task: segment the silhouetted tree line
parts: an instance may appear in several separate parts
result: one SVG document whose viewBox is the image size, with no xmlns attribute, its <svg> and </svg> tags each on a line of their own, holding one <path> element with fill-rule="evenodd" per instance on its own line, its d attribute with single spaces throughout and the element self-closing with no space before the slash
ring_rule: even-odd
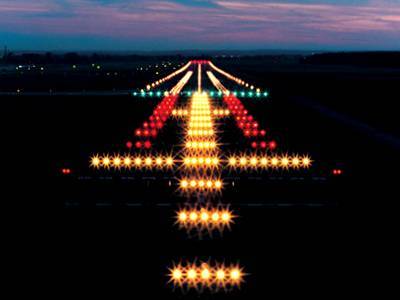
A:
<svg viewBox="0 0 400 300">
<path fill-rule="evenodd" d="M 337 53 L 324 53 L 307 56 L 304 61 L 307 63 L 312 64 L 340 65 L 368 66 L 387 67 L 393 67 L 395 68 L 400 67 L 400 52 L 339 52 Z"/>
<path fill-rule="evenodd" d="M 165 61 L 170 60 L 179 60 L 183 57 L 179 55 L 163 56 L 137 55 L 135 54 L 124 55 L 120 54 L 116 55 L 110 54 L 97 54 L 99 53 L 86 54 L 74 52 L 59 54 L 49 52 L 43 53 L 17 53 L 9 52 L 1 58 L 3 62 L 19 64 L 77 64 L 88 63 L 111 62 L 127 62 L 163 60 Z"/>
</svg>

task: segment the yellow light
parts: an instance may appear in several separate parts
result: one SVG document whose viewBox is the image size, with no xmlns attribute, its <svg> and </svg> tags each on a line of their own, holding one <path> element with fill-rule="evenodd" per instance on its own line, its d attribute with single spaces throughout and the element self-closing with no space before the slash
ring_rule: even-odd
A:
<svg viewBox="0 0 400 300">
<path fill-rule="evenodd" d="M 216 181 L 215 182 L 215 186 L 218 190 L 219 189 L 222 187 L 222 182 L 218 180 Z"/>
<path fill-rule="evenodd" d="M 201 179 L 198 183 L 199 187 L 201 188 L 205 186 L 205 182 L 202 180 Z"/>
<path fill-rule="evenodd" d="M 204 269 L 203 269 L 201 273 L 201 277 L 203 280 L 207 280 L 210 279 L 211 275 L 210 271 L 206 268 Z"/>
<path fill-rule="evenodd" d="M 311 162 L 309 158 L 308 157 L 304 157 L 302 161 L 303 165 L 306 167 L 308 167 L 309 166 Z"/>
<path fill-rule="evenodd" d="M 146 159 L 145 157 L 145 165 L 147 166 L 151 166 L 152 164 L 152 158 L 151 157 L 147 157 Z"/>
<path fill-rule="evenodd" d="M 220 281 L 224 280 L 226 275 L 225 276 L 225 271 L 222 269 L 220 269 L 216 271 L 216 279 Z"/>
<path fill-rule="evenodd" d="M 118 157 L 114 157 L 113 161 L 113 165 L 118 168 L 121 164 L 121 159 Z"/>
<path fill-rule="evenodd" d="M 279 162 L 278 158 L 277 157 L 273 157 L 271 160 L 271 164 L 274 166 L 277 166 Z"/>
<path fill-rule="evenodd" d="M 197 213 L 193 211 L 193 212 L 190 213 L 189 217 L 192 222 L 196 221 L 198 218 L 198 217 Z"/>
<path fill-rule="evenodd" d="M 189 269 L 187 272 L 187 277 L 189 280 L 193 280 L 196 279 L 197 275 L 197 274 L 196 270 L 192 268 L 193 269 Z"/>
<path fill-rule="evenodd" d="M 297 157 L 293 157 L 292 161 L 292 165 L 295 167 L 299 166 L 300 162 L 299 158 Z"/>
<path fill-rule="evenodd" d="M 183 180 L 180 182 L 180 186 L 183 188 L 187 188 L 189 184 L 187 180 Z"/>
<path fill-rule="evenodd" d="M 142 159 L 140 157 L 136 157 L 138 158 L 135 158 L 134 162 L 136 166 L 140 166 L 142 163 Z"/>
<path fill-rule="evenodd" d="M 212 182 L 213 181 L 209 180 L 206 182 L 206 186 L 209 188 L 213 187 L 212 186 Z"/>
<path fill-rule="evenodd" d="M 190 183 L 191 188 L 192 187 L 196 187 L 197 183 L 196 180 L 191 180 Z"/>
<path fill-rule="evenodd" d="M 219 220 L 219 213 L 218 212 L 214 212 L 211 217 L 213 222 L 218 222 Z"/>
<path fill-rule="evenodd" d="M 168 166 L 172 166 L 174 162 L 173 158 L 171 157 L 167 157 L 165 163 L 166 161 L 166 165 Z"/>
<path fill-rule="evenodd" d="M 231 214 L 228 212 L 226 211 L 221 214 L 221 218 L 223 222 L 228 223 L 231 219 Z"/>
<path fill-rule="evenodd" d="M 172 279 L 176 281 L 180 281 L 181 280 L 183 275 L 181 270 L 177 268 L 173 270 L 172 275 Z"/>
<path fill-rule="evenodd" d="M 238 281 L 240 280 L 242 275 L 240 270 L 237 268 L 235 268 L 230 271 L 230 278 L 234 281 Z"/>
<path fill-rule="evenodd" d="M 266 166 L 268 165 L 268 159 L 266 157 L 262 157 L 260 161 L 261 165 L 265 167 Z"/>
<path fill-rule="evenodd" d="M 186 221 L 188 217 L 186 212 L 182 211 L 184 212 L 180 212 L 178 216 L 180 222 L 184 222 Z"/>
<path fill-rule="evenodd" d="M 155 161 L 156 163 L 156 165 L 161 166 L 163 161 L 164 160 L 160 157 L 157 157 Z"/>
<path fill-rule="evenodd" d="M 131 158 L 129 157 L 125 157 L 124 160 L 124 164 L 127 168 L 128 167 L 131 165 Z"/>
<path fill-rule="evenodd" d="M 241 157 L 239 161 L 240 165 L 242 166 L 246 166 L 247 162 L 247 158 L 245 157 Z"/>
<path fill-rule="evenodd" d="M 200 217 L 203 222 L 206 222 L 209 218 L 209 214 L 208 213 L 204 211 L 205 212 L 202 212 Z"/>
<path fill-rule="evenodd" d="M 109 167 L 110 162 L 111 162 L 109 157 L 103 157 L 102 162 L 103 166 L 107 167 L 108 165 Z"/>
<path fill-rule="evenodd" d="M 228 161 L 230 166 L 235 166 L 237 162 L 237 159 L 234 157 L 230 157 Z"/>
<path fill-rule="evenodd" d="M 97 156 L 93 156 L 95 157 L 92 157 L 91 161 L 91 165 L 94 167 L 99 167 L 100 163 L 100 158 Z"/>
<path fill-rule="evenodd" d="M 258 159 L 256 157 L 252 157 L 251 159 L 250 157 L 250 163 L 252 166 L 256 166 L 258 162 Z"/>
</svg>

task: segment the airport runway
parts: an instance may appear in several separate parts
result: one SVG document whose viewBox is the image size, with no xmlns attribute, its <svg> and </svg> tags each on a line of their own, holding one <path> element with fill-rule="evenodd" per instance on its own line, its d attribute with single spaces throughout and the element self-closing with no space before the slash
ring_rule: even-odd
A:
<svg viewBox="0 0 400 300">
<path fill-rule="evenodd" d="M 344 212 L 349 207 L 358 207 L 358 214 L 362 214 L 365 207 L 379 201 L 382 189 L 393 180 L 392 173 L 386 170 L 397 150 L 394 144 L 386 143 L 340 118 L 328 118 L 326 114 L 294 99 L 280 99 L 279 94 L 263 100 L 247 99 L 242 101 L 262 126 L 266 127 L 282 151 L 290 153 L 308 153 L 315 162 L 308 172 L 268 172 L 245 175 L 241 173 L 227 175 L 228 181 L 235 181 L 235 187 L 225 186 L 220 202 L 228 203 L 239 217 L 229 230 L 199 239 L 195 236 L 189 237 L 174 224 L 175 211 L 184 200 L 175 193 L 177 188 L 175 175 L 159 172 L 155 174 L 114 172 L 96 173 L 88 167 L 90 156 L 94 153 L 117 153 L 124 149 L 126 141 L 133 140 L 135 130 L 151 112 L 160 99 L 111 94 L 104 97 L 65 95 L 47 98 L 36 95 L 8 98 L 8 126 L 29 125 L 8 138 L 29 163 L 22 163 L 14 175 L 17 181 L 28 180 L 25 190 L 15 191 L 24 194 L 31 206 L 43 208 L 42 234 L 55 229 L 56 235 L 45 236 L 54 240 L 53 249 L 49 248 L 49 255 L 62 255 L 64 263 L 52 271 L 71 274 L 70 280 L 52 283 L 61 288 L 73 290 L 83 287 L 88 294 L 92 289 L 113 295 L 124 293 L 134 298 L 138 291 L 169 299 L 198 299 L 197 293 L 191 292 L 184 296 L 171 290 L 166 272 L 171 261 L 195 257 L 206 260 L 211 258 L 231 262 L 240 262 L 249 274 L 240 290 L 210 296 L 207 292 L 203 297 L 254 299 L 296 295 L 312 296 L 332 294 L 344 281 L 337 274 L 348 261 L 345 244 L 350 245 Z M 180 142 L 179 127 L 171 118 L 158 138 L 155 149 L 170 152 L 169 146 Z M 238 145 L 247 142 L 232 122 L 221 125 L 225 144 Z M 194 75 L 186 87 L 195 89 L 198 80 Z M 203 89 L 212 88 L 210 81 L 203 81 Z M 118 290 L 108 289 L 111 283 L 118 282 Z M 229 82 L 220 78 L 222 83 L 231 88 Z M 182 103 L 186 103 L 190 97 L 181 97 Z M 63 174 L 62 169 L 69 169 L 71 174 Z M 334 170 L 342 170 L 340 175 L 333 174 Z M 124 274 L 115 272 L 122 267 Z M 250 151 L 248 147 L 239 149 Z"/>
</svg>

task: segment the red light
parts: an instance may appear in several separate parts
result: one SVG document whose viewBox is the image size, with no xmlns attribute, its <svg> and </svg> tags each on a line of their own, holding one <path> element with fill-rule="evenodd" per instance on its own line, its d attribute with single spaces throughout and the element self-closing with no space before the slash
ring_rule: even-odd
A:
<svg viewBox="0 0 400 300">
<path fill-rule="evenodd" d="M 250 130 L 245 130 L 244 132 L 244 136 L 248 137 L 249 135 L 250 137 Z"/>
<path fill-rule="evenodd" d="M 342 174 L 342 170 L 340 169 L 334 169 L 333 171 L 333 175 L 341 175 Z"/>
<path fill-rule="evenodd" d="M 272 151 L 273 150 L 277 147 L 277 145 L 275 141 L 271 141 L 270 143 L 269 141 L 269 147 Z"/>
<path fill-rule="evenodd" d="M 252 142 L 251 145 L 252 148 L 257 148 L 258 145 L 257 142 Z"/>
<path fill-rule="evenodd" d="M 153 129 L 151 131 L 151 136 L 156 137 L 157 135 L 157 130 Z"/>
<path fill-rule="evenodd" d="M 250 115 L 247 117 L 248 121 L 252 121 L 253 120 L 253 116 Z"/>
<path fill-rule="evenodd" d="M 62 174 L 67 175 L 71 173 L 71 169 L 67 168 L 64 168 L 61 170 Z"/>
<path fill-rule="evenodd" d="M 257 136 L 258 134 L 258 130 L 253 130 L 252 133 L 253 136 Z"/>
<path fill-rule="evenodd" d="M 141 136 L 142 133 L 141 130 L 140 131 L 139 129 L 135 131 L 135 135 L 137 136 Z"/>
<path fill-rule="evenodd" d="M 264 130 L 260 130 L 260 134 L 261 136 L 265 136 L 266 135 L 266 131 Z"/>
<path fill-rule="evenodd" d="M 126 143 L 126 147 L 130 149 L 131 149 L 133 145 L 131 141 L 127 141 Z"/>
<path fill-rule="evenodd" d="M 265 141 L 261 141 L 263 142 L 260 142 L 260 147 L 264 149 L 267 147 L 267 143 Z"/>
<path fill-rule="evenodd" d="M 148 123 L 146 122 L 144 122 L 143 125 L 144 128 L 147 128 L 148 127 Z"/>
<path fill-rule="evenodd" d="M 145 141 L 144 143 L 144 147 L 147 149 L 151 148 L 151 142 L 149 141 Z"/>
<path fill-rule="evenodd" d="M 142 143 L 139 141 L 135 143 L 135 147 L 137 148 L 141 148 L 142 147 Z"/>
</svg>

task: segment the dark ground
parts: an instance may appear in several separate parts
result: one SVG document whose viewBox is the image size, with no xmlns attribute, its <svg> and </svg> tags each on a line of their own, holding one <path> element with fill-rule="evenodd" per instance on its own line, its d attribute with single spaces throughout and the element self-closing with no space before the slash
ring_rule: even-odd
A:
<svg viewBox="0 0 400 300">
<path fill-rule="evenodd" d="M 358 241 L 371 233 L 361 220 L 377 217 L 377 213 L 370 215 L 366 209 L 388 204 L 395 199 L 396 161 L 399 152 L 398 123 L 393 99 L 400 79 L 400 70 L 383 70 L 379 72 L 353 67 L 340 67 L 296 68 L 284 65 L 267 68 L 250 60 L 240 63 L 215 62 L 218 66 L 267 87 L 271 96 L 265 100 L 242 100 L 248 108 L 277 141 L 282 151 L 309 153 L 316 162 L 308 174 L 294 174 L 305 178 L 301 182 L 286 174 L 274 174 L 261 180 L 242 179 L 235 190 L 228 188 L 224 191 L 222 201 L 230 203 L 240 217 L 230 232 L 225 232 L 223 236 L 201 240 L 190 238 L 173 226 L 174 210 L 184 199 L 175 197 L 165 180 L 123 180 L 118 174 L 109 180 L 77 180 L 78 175 L 93 175 L 87 168 L 87 157 L 94 152 L 113 152 L 122 149 L 134 130 L 151 111 L 158 99 L 144 100 L 128 96 L 102 97 L 49 97 L 2 96 L 5 149 L 10 151 L 4 157 L 11 181 L 6 185 L 13 192 L 2 201 L 19 206 L 18 217 L 9 223 L 10 230 L 18 228 L 20 233 L 13 236 L 19 244 L 17 264 L 29 268 L 23 276 L 33 283 L 33 290 L 46 294 L 55 287 L 58 291 L 53 296 L 69 293 L 75 296 L 109 295 L 113 298 L 154 298 L 188 299 L 179 292 L 173 293 L 166 283 L 165 272 L 170 263 L 185 258 L 216 259 L 241 263 L 249 274 L 241 290 L 225 295 L 202 295 L 201 298 L 232 298 L 249 299 L 282 298 L 287 296 L 324 298 L 343 295 L 345 286 L 352 284 L 353 270 L 363 268 L 362 258 L 363 250 L 356 246 Z M 161 138 L 165 146 L 176 138 L 171 120 Z M 71 176 L 63 176 L 59 170 L 67 167 L 72 169 Z M 342 168 L 343 176 L 332 175 L 333 168 Z M 226 141 L 237 139 L 237 135 L 226 134 Z M 228 123 L 224 132 L 236 130 Z"/>
</svg>

